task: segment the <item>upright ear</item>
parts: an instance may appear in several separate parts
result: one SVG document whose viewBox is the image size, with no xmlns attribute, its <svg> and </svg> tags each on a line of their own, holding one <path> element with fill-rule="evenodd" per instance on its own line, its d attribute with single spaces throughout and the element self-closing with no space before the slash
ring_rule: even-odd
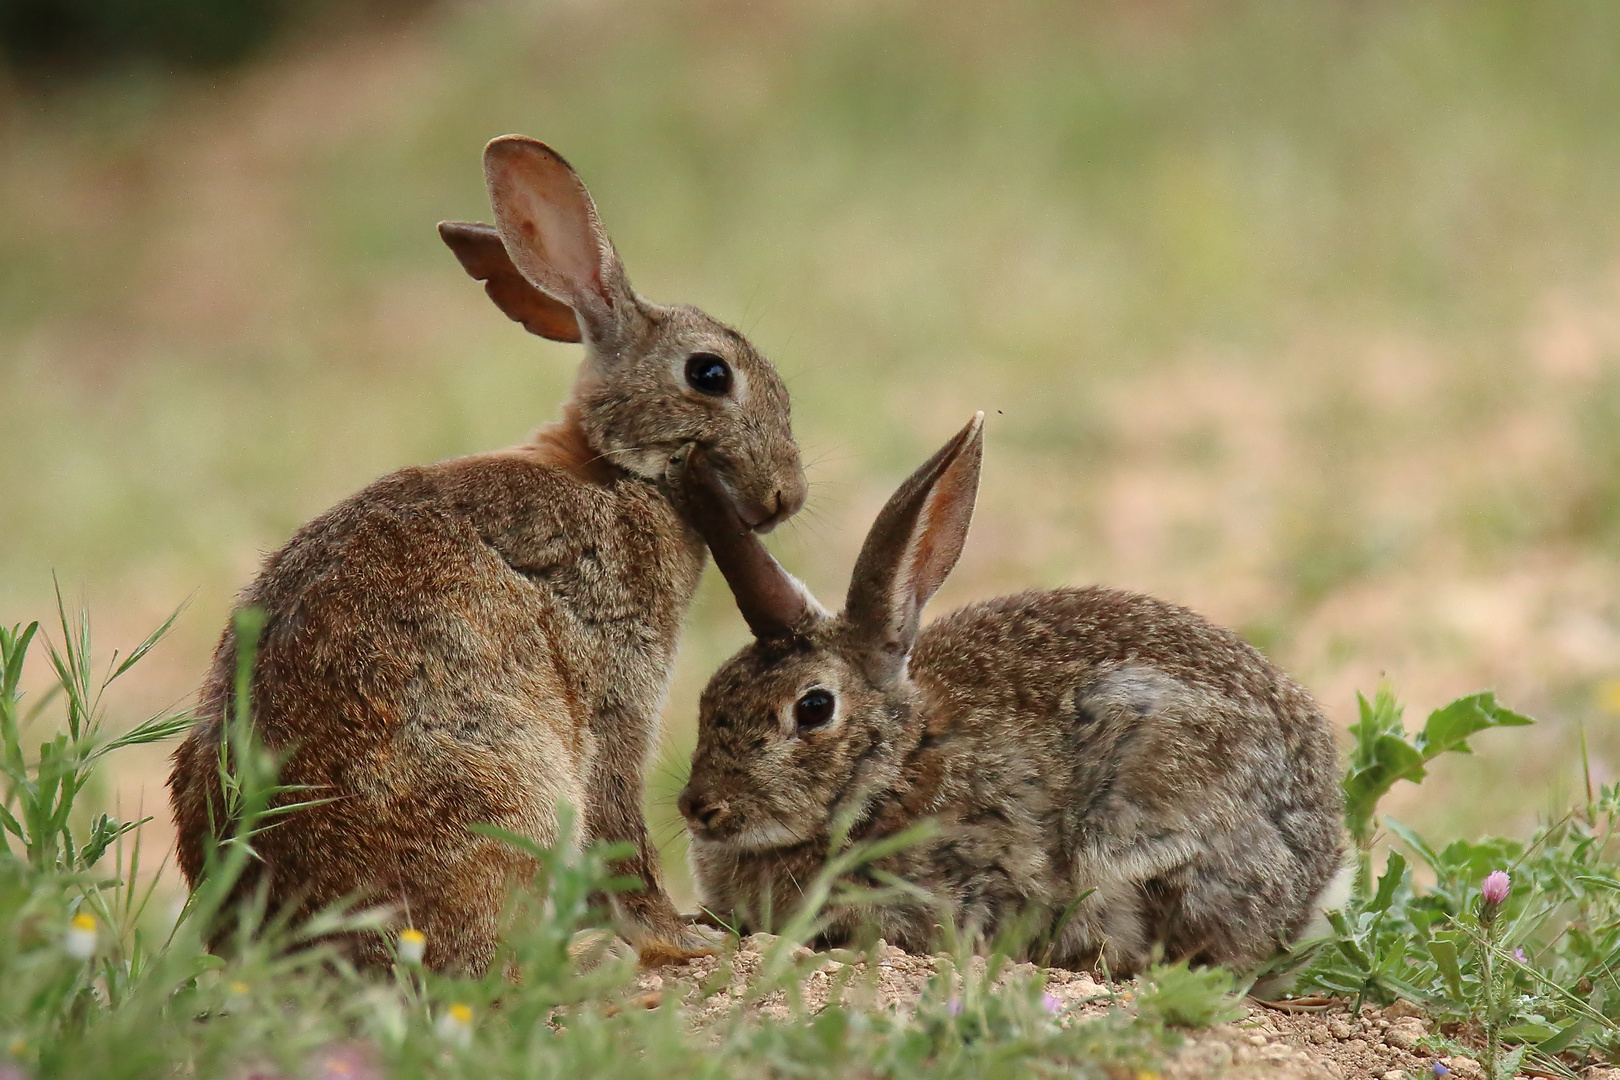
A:
<svg viewBox="0 0 1620 1080">
<path fill-rule="evenodd" d="M 918 631 L 921 610 L 957 563 L 968 532 L 976 497 L 982 457 L 982 412 L 910 477 L 888 501 L 871 528 L 855 565 L 844 612 L 867 656 L 867 674 L 879 686 L 890 685 L 899 678 Z"/>
<path fill-rule="evenodd" d="M 507 253 L 497 230 L 490 225 L 459 222 L 442 222 L 437 226 L 441 237 L 470 276 L 484 282 L 487 294 L 507 316 L 535 334 L 555 341 L 578 342 L 583 339 L 573 310 L 567 305 L 539 290 L 520 273 Z"/>
<path fill-rule="evenodd" d="M 625 275 L 583 182 L 563 158 L 543 143 L 523 136 L 509 135 L 491 141 L 484 151 L 484 166 L 498 233 L 513 264 L 529 283 L 573 309 L 586 336 L 600 341 L 635 303 Z"/>
</svg>

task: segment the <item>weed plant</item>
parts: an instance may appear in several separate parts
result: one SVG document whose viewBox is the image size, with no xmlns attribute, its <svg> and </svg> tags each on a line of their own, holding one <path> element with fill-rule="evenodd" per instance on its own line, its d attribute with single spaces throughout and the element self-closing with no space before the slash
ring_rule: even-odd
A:
<svg viewBox="0 0 1620 1080">
<path fill-rule="evenodd" d="M 1343 909 L 1329 913 L 1331 936 L 1296 947 L 1295 956 L 1310 956 L 1298 989 L 1347 996 L 1355 1006 L 1406 999 L 1441 1022 L 1441 1030 L 1471 1046 L 1487 1031 L 1498 1031 L 1509 1048 L 1497 1067 L 1510 1076 L 1526 1062 L 1549 1075 L 1573 1075 L 1571 1067 L 1589 1058 L 1620 1061 L 1620 982 L 1620 889 L 1610 844 L 1620 803 L 1620 784 L 1593 788 L 1588 768 L 1585 803 L 1536 828 L 1527 841 L 1498 837 L 1435 843 L 1393 818 L 1378 819 L 1377 802 L 1399 778 L 1421 783 L 1427 762 L 1442 751 L 1468 752 L 1467 737 L 1488 727 L 1529 725 L 1530 719 L 1500 706 L 1489 693 L 1462 698 L 1430 715 L 1421 733 L 1408 739 L 1394 697 L 1384 688 L 1370 703 L 1363 697 L 1346 787 L 1348 828 L 1358 845 L 1360 875 L 1353 896 Z M 1376 883 L 1371 880 L 1371 847 L 1381 827 L 1395 844 Z M 1508 891 L 1505 900 L 1489 903 L 1482 889 L 1493 873 Z M 1456 1041 L 1444 1035 L 1434 1041 L 1438 1050 Z"/>
<path fill-rule="evenodd" d="M 889 847 L 843 846 L 806 890 L 813 899 L 783 928 L 737 1007 L 700 1026 L 680 1003 L 638 1008 L 635 961 L 612 948 L 598 897 L 628 884 L 609 876 L 613 848 L 539 847 L 518 835 L 490 833 L 532 855 L 540 869 L 531 887 L 513 892 L 501 952 L 485 978 L 433 975 L 420 967 L 420 938 L 402 940 L 390 974 L 357 973 L 330 943 L 337 933 L 392 933 L 381 911 L 335 908 L 298 927 L 267 918 L 261 903 L 226 904 L 254 857 L 253 838 L 320 794 L 279 785 L 276 758 L 253 739 L 245 702 L 258 626 L 251 612 L 239 620 L 240 690 L 220 761 L 226 806 L 202 881 L 178 914 L 153 910 L 160 876 L 143 870 L 139 821 L 89 812 L 82 799 L 98 764 L 116 750 L 178 735 L 191 718 L 165 712 L 113 737 L 104 722 L 103 693 L 161 640 L 173 617 L 96 677 L 88 618 L 58 604 L 62 645 L 45 642 L 54 685 L 34 703 L 20 689 L 26 657 L 42 636 L 38 624 L 0 629 L 0 826 L 0 1075 L 41 1077 L 252 1076 L 641 1076 L 654 1067 L 667 1077 L 752 1075 L 993 1077 L 1043 1073 L 1101 1077 L 1152 1069 L 1178 1041 L 1176 1030 L 1236 1020 L 1253 974 L 1158 964 L 1127 994 L 1111 986 L 1102 998 L 1134 1005 L 1080 1021 L 1044 992 L 1041 978 L 1011 978 L 1005 941 L 983 963 L 969 962 L 973 943 L 955 940 L 913 1011 L 874 1010 L 852 973 L 824 1009 L 807 1008 L 801 982 L 819 960 L 797 948 L 816 936 L 823 908 L 880 902 L 905 884 L 885 881 L 875 893 L 847 883 Z M 1346 907 L 1330 913 L 1331 934 L 1299 945 L 1274 967 L 1294 969 L 1295 993 L 1335 995 L 1354 1008 L 1406 998 L 1439 1020 L 1432 1049 L 1477 1054 L 1486 1031 L 1505 1046 L 1498 1068 L 1571 1076 L 1581 1063 L 1620 1057 L 1620 886 L 1609 850 L 1620 787 L 1589 788 L 1585 802 L 1520 841 L 1498 838 L 1436 844 L 1376 809 L 1396 781 L 1420 782 L 1439 753 L 1468 751 L 1468 738 L 1489 728 L 1531 723 L 1482 693 L 1433 712 L 1417 735 L 1407 735 L 1394 696 L 1382 689 L 1362 706 L 1345 785 L 1360 878 Z M 27 752 L 24 741 L 55 705 L 62 721 Z M 1371 875 L 1375 840 L 1394 841 L 1381 874 Z M 750 1008 L 769 1000 L 786 1003 L 786 1012 Z"/>
<path fill-rule="evenodd" d="M 92 678 L 89 619 L 71 620 L 62 609 L 63 648 L 48 646 L 58 686 L 30 705 L 20 690 L 24 662 L 40 626 L 0 629 L 0 730 L 3 734 L 6 844 L 0 866 L 0 1076 L 134 1078 L 184 1073 L 200 1077 L 482 1077 L 627 1076 L 844 1075 L 1013 1077 L 1035 1069 L 1099 1078 L 1149 1068 L 1176 1039 L 1160 1021 L 1139 1022 L 1119 1011 L 1087 1023 L 1066 1023 L 1036 980 L 1002 981 L 1006 960 L 948 965 L 907 1015 L 858 1007 L 859 992 L 810 1014 L 799 988 L 808 971 L 796 947 L 818 929 L 814 910 L 791 923 L 771 950 L 744 1006 L 778 993 L 792 1006 L 784 1021 L 742 1007 L 697 1032 L 683 1008 L 633 1008 L 635 961 L 598 945 L 606 918 L 594 899 L 627 883 L 608 875 L 614 849 L 540 848 L 518 835 L 490 832 L 532 854 L 541 868 L 531 888 L 514 891 L 500 954 L 487 977 L 472 980 L 427 973 L 409 946 L 388 976 L 360 974 L 328 942 L 335 933 L 387 933 L 378 911 L 331 910 L 298 927 L 267 919 L 260 903 L 228 907 L 224 901 L 253 858 L 253 838 L 314 796 L 276 783 L 276 758 L 253 740 L 245 702 L 258 624 L 250 614 L 238 622 L 239 692 L 220 765 L 227 805 L 203 880 L 176 918 L 151 909 L 158 879 L 142 873 L 139 822 L 86 814 L 78 799 L 98 762 L 118 748 L 177 735 L 190 718 L 166 713 L 111 739 L 102 733 L 101 693 L 159 642 L 172 618 L 98 681 Z M 810 889 L 830 902 L 871 902 L 840 885 L 847 872 L 883 852 L 854 848 L 832 860 Z M 65 703 L 66 727 L 28 756 L 22 740 L 55 701 Z"/>
</svg>

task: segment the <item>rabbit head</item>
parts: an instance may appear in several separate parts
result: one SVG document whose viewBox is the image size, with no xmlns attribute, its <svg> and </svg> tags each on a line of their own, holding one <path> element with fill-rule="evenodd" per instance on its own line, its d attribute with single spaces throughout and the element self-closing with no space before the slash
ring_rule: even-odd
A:
<svg viewBox="0 0 1620 1080">
<path fill-rule="evenodd" d="M 897 781 L 902 760 L 921 717 L 906 667 L 923 606 L 943 582 L 961 554 L 973 511 L 982 454 L 982 412 L 905 482 L 880 512 L 857 559 L 843 613 L 831 616 L 774 560 L 727 504 L 698 454 L 688 460 L 681 483 L 690 519 L 703 534 L 756 639 L 718 670 L 701 696 L 698 740 L 689 781 L 678 800 L 696 843 L 742 848 L 780 847 L 824 836 L 839 819 L 859 819 L 870 797 Z"/>
<path fill-rule="evenodd" d="M 587 348 L 569 407 L 593 453 L 634 474 L 650 480 L 662 480 L 672 459 L 686 447 L 702 447 L 722 491 L 747 527 L 764 531 L 802 508 L 807 488 L 791 427 L 788 395 L 776 371 L 741 334 L 692 307 L 655 305 L 634 292 L 583 182 L 563 158 L 543 143 L 521 136 L 503 136 L 487 144 L 483 161 L 496 225 L 447 222 L 439 226 L 442 238 L 502 311 L 534 333 L 552 340 L 583 343 Z"/>
</svg>

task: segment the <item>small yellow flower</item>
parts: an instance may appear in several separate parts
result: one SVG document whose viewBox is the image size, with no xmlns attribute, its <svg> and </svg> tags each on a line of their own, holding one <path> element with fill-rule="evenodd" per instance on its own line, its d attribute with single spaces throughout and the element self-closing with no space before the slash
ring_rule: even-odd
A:
<svg viewBox="0 0 1620 1080">
<path fill-rule="evenodd" d="M 463 1003 L 454 1003 L 439 1017 L 436 1027 L 438 1035 L 447 1042 L 464 1047 L 470 1043 L 473 1023 L 473 1010 Z"/>
<path fill-rule="evenodd" d="M 74 959 L 87 960 L 94 955 L 97 942 L 97 923 L 89 913 L 81 912 L 74 916 L 64 936 L 64 950 Z"/>
<path fill-rule="evenodd" d="M 397 946 L 397 958 L 400 963 L 406 965 L 417 965 L 421 963 L 425 954 L 426 936 L 421 931 L 414 928 L 405 928 L 399 935 Z"/>
<path fill-rule="evenodd" d="M 1160 1075 L 1157 1071 L 1144 1069 L 1142 1070 L 1137 1070 L 1134 1074 L 1133 1080 L 1160 1080 Z"/>
<path fill-rule="evenodd" d="M 229 1014 L 248 1006 L 250 1002 L 251 987 L 248 983 L 241 981 L 231 981 L 226 988 L 227 992 L 225 998 L 220 1005 L 220 1011 Z"/>
<path fill-rule="evenodd" d="M 14 1058 L 21 1058 L 27 1049 L 27 1045 L 23 1037 L 17 1035 L 8 1043 L 8 1053 Z"/>
</svg>

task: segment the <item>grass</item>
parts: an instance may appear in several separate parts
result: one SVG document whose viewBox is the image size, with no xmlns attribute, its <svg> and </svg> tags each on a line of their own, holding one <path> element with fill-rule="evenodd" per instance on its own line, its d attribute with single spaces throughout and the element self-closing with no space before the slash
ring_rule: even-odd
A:
<svg viewBox="0 0 1620 1080">
<path fill-rule="evenodd" d="M 391 974 L 357 973 L 326 942 L 334 932 L 393 934 L 382 912 L 335 907 L 298 926 L 267 916 L 259 902 L 226 903 L 260 832 L 307 801 L 276 782 L 277 762 L 257 744 L 246 716 L 253 648 L 242 647 L 237 712 L 219 763 L 228 817 L 195 890 L 175 913 L 153 906 L 161 878 L 142 873 L 142 821 L 94 813 L 84 799 L 94 772 L 115 754 L 177 735 L 190 718 L 164 713 L 113 735 L 104 720 L 103 693 L 147 657 L 173 625 L 173 616 L 97 676 L 88 615 L 58 606 L 60 646 L 33 624 L 0 629 L 0 983 L 0 1065 L 33 1077 L 259 1076 L 388 1077 L 639 1075 L 651 1063 L 668 1076 L 1014 1077 L 1031 1071 L 1086 1077 L 1155 1074 L 1189 1030 L 1242 1018 L 1241 996 L 1257 979 L 1290 972 L 1295 993 L 1335 995 L 1353 1009 L 1405 999 L 1439 1022 L 1427 1050 L 1483 1058 L 1489 1076 L 1523 1069 L 1570 1078 L 1587 1064 L 1620 1061 L 1620 880 L 1611 843 L 1620 804 L 1620 785 L 1589 786 L 1585 800 L 1521 841 L 1501 837 L 1435 843 L 1379 810 L 1397 783 L 1421 784 L 1441 756 L 1469 752 L 1469 738 L 1532 721 L 1480 693 L 1435 710 L 1415 736 L 1404 731 L 1401 708 L 1387 689 L 1365 700 L 1345 778 L 1348 829 L 1362 854 L 1355 895 L 1329 916 L 1331 934 L 1303 942 L 1258 973 L 1155 964 L 1127 993 L 1111 986 L 1106 1014 L 1071 1018 L 1035 975 L 1007 978 L 1007 941 L 997 941 L 987 962 L 969 962 L 973 942 L 958 942 L 913 1009 L 874 1009 L 849 973 L 822 1009 L 807 1006 L 800 984 L 822 961 L 798 947 L 816 936 L 822 905 L 847 901 L 849 872 L 909 839 L 904 835 L 839 852 L 806 888 L 807 903 L 760 958 L 744 997 L 701 1024 L 673 995 L 651 1010 L 641 1002 L 633 957 L 603 947 L 605 916 L 594 897 L 624 883 L 607 875 L 613 849 L 540 848 L 521 837 L 485 830 L 535 857 L 541 869 L 531 885 L 513 891 L 492 973 L 476 980 L 422 970 L 420 942 L 401 934 Z M 53 679 L 35 702 L 24 692 L 22 673 L 34 642 L 44 639 Z M 1386 830 L 1429 871 L 1424 885 L 1398 849 L 1374 879 L 1370 853 L 1378 830 Z M 706 981 L 700 992 L 733 1003 L 724 978 Z M 257 640 L 256 612 L 243 613 L 238 639 Z M 1489 876 L 1502 878 L 1500 896 L 1485 893 Z"/>
<path fill-rule="evenodd" d="M 810 1015 L 799 1002 L 797 984 L 809 971 L 793 949 L 815 931 L 808 921 L 774 947 L 752 991 L 754 1001 L 780 991 L 795 1005 L 785 1021 L 736 1012 L 694 1033 L 684 1010 L 633 1005 L 634 961 L 614 953 L 579 953 L 580 933 L 604 925 L 593 897 L 619 884 L 607 874 L 611 850 L 540 849 L 519 837 L 504 836 L 537 857 L 542 869 L 532 887 L 514 892 L 500 951 L 490 976 L 473 980 L 427 973 L 406 950 L 389 976 L 358 975 L 321 940 L 333 931 L 384 932 L 375 912 L 333 910 L 297 927 L 270 920 L 250 902 L 231 909 L 222 902 L 252 856 L 252 838 L 286 808 L 266 809 L 281 788 L 242 715 L 231 731 L 231 760 L 220 765 L 232 792 L 229 840 L 210 853 L 206 874 L 177 917 L 152 911 L 153 884 L 141 884 L 139 823 L 96 817 L 82 829 L 81 783 L 106 754 L 171 734 L 184 717 L 160 717 L 111 739 L 100 732 L 99 692 L 141 658 L 167 626 L 113 666 L 88 698 L 89 620 L 70 620 L 63 611 L 63 651 L 51 650 L 68 727 L 32 758 L 22 751 L 20 733 L 41 723 L 53 698 L 26 707 L 18 678 L 38 624 L 0 631 L 0 734 L 4 742 L 5 846 L 0 851 L 0 1031 L 0 1068 L 39 1078 L 59 1077 L 238 1076 L 390 1077 L 643 1075 L 650 1064 L 669 1076 L 841 1075 L 1013 1077 L 1032 1067 L 1097 1078 L 1150 1067 L 1178 1040 L 1162 1022 L 1114 1015 L 1081 1024 L 1059 1023 L 1034 980 L 992 986 L 1002 961 L 934 980 L 914 1013 L 895 1015 L 840 1001 Z M 237 929 L 217 957 L 203 947 L 220 925 Z"/>
</svg>

